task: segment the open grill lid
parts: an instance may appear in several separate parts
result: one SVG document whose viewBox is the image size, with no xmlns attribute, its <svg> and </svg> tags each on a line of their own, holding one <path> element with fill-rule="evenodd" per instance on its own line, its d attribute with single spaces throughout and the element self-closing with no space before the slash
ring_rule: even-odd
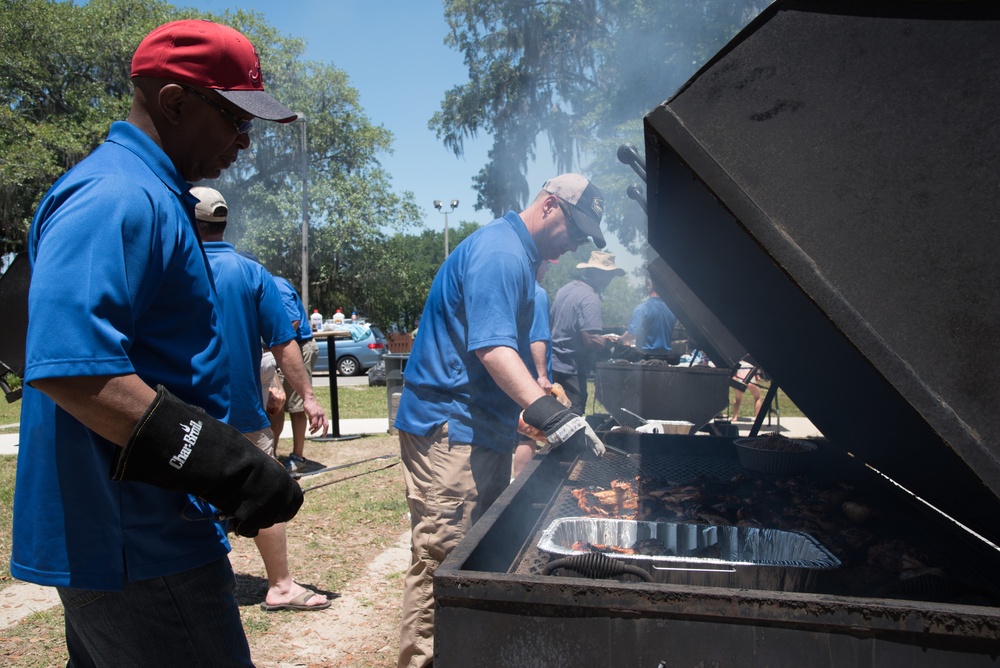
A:
<svg viewBox="0 0 1000 668">
<path fill-rule="evenodd" d="M 1000 160 L 1000 78 L 995 75 L 1000 56 L 1000 8 L 995 3 L 917 0 L 910 2 L 791 0 L 771 5 L 672 97 L 645 118 L 649 243 L 829 439 L 995 542 L 1000 542 L 1000 348 L 996 340 L 1000 318 Z"/>
</svg>

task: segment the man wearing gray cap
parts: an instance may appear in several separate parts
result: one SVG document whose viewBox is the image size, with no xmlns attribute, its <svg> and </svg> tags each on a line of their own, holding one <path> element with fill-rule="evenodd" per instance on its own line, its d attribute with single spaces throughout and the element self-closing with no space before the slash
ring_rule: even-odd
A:
<svg viewBox="0 0 1000 668">
<path fill-rule="evenodd" d="M 519 416 L 555 446 L 572 439 L 575 445 L 600 456 L 605 448 L 586 422 L 544 391 L 529 372 L 521 355 L 529 350 L 537 265 L 573 250 L 592 237 L 599 246 L 605 245 L 600 226 L 604 203 L 599 190 L 580 174 L 565 174 L 547 181 L 532 203 L 519 214 L 512 211 L 473 233 L 449 254 L 434 280 L 420 320 L 420 328 L 404 374 L 405 381 L 395 421 L 399 434 L 412 533 L 412 561 L 404 582 L 404 598 L 398 667 L 428 666 L 433 662 L 434 570 L 509 484 Z"/>
<path fill-rule="evenodd" d="M 259 59 L 249 39 L 230 27 L 206 21 L 185 19 L 159 26 L 142 40 L 132 57 L 133 97 L 127 121 L 112 124 L 107 140 L 63 177 L 45 194 L 30 228 L 28 246 L 32 269 L 21 424 L 22 446 L 18 459 L 10 571 L 18 579 L 56 587 L 64 608 L 68 666 L 252 666 L 234 592 L 235 578 L 227 556 L 229 544 L 219 517 L 229 518 L 232 529 L 245 537 L 293 517 L 303 501 L 301 490 L 279 463 L 253 446 L 238 430 L 222 423 L 231 404 L 228 350 L 221 334 L 216 290 L 195 226 L 190 182 L 216 178 L 249 146 L 253 118 L 290 123 L 296 116 L 264 91 Z M 52 336 L 52 322 L 59 322 L 59 336 Z"/>
</svg>

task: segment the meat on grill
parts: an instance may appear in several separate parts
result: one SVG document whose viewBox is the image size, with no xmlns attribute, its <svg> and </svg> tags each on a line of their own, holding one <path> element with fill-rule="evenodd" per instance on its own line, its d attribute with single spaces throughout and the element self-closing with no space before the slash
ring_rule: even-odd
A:
<svg viewBox="0 0 1000 668">
<path fill-rule="evenodd" d="M 854 585 L 861 586 L 867 581 L 879 583 L 942 575 L 925 552 L 894 535 L 892 523 L 882 516 L 871 501 L 858 492 L 852 483 L 821 483 L 800 475 L 791 478 L 770 480 L 762 477 L 740 474 L 727 481 L 701 475 L 690 483 L 680 484 L 641 475 L 632 480 L 613 479 L 608 488 L 593 486 L 573 489 L 572 494 L 583 514 L 590 517 L 647 521 L 692 523 L 719 526 L 748 526 L 800 532 L 810 535 L 834 553 L 844 564 L 843 577 L 855 579 Z M 666 547 L 658 543 L 653 545 L 613 546 L 588 544 L 580 549 L 627 554 L 669 554 Z"/>
</svg>

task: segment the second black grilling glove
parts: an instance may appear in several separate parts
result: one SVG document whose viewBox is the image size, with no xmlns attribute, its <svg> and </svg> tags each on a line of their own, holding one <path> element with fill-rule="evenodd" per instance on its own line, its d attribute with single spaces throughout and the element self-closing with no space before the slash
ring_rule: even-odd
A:
<svg viewBox="0 0 1000 668">
<path fill-rule="evenodd" d="M 523 420 L 528 424 L 544 432 L 548 443 L 558 445 L 568 440 L 580 432 L 587 448 L 598 457 L 603 456 L 606 451 L 605 446 L 584 418 L 574 413 L 563 405 L 554 397 L 549 394 L 536 400 L 523 411 Z"/>
<path fill-rule="evenodd" d="M 303 502 L 303 492 L 279 462 L 257 448 L 237 430 L 212 418 L 201 408 L 184 403 L 161 386 L 157 386 L 157 395 L 135 427 L 127 444 L 117 452 L 112 462 L 111 479 L 143 482 L 169 490 L 193 494 L 210 503 L 232 519 L 232 528 L 237 534 L 249 537 L 256 536 L 259 530 L 292 519 Z"/>
</svg>

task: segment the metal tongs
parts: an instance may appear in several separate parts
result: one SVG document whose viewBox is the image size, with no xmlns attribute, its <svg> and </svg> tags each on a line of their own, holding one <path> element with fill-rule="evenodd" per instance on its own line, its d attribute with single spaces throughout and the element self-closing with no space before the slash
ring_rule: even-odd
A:
<svg viewBox="0 0 1000 668">
<path fill-rule="evenodd" d="M 620 406 L 621 411 L 639 420 L 643 424 L 648 424 L 648 420 L 633 412 Z"/>
<path fill-rule="evenodd" d="M 605 449 L 610 452 L 623 455 L 627 457 L 631 457 L 633 453 L 630 453 L 624 450 L 605 444 Z"/>
</svg>

